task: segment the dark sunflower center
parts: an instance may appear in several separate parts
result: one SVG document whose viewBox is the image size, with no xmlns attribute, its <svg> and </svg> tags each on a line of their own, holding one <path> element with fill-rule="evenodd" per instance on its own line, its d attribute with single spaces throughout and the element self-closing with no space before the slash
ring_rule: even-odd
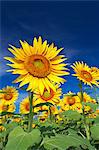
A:
<svg viewBox="0 0 99 150">
<path fill-rule="evenodd" d="M 83 98 L 83 101 L 86 102 L 86 100 L 87 99 Z"/>
<path fill-rule="evenodd" d="M 8 101 L 12 99 L 13 97 L 12 93 L 7 93 L 4 95 L 4 99 Z"/>
<path fill-rule="evenodd" d="M 38 60 L 34 60 L 33 63 L 34 67 L 35 67 L 39 69 L 45 68 L 44 67 L 44 62 L 43 64 L 42 60 L 36 59 Z"/>
<path fill-rule="evenodd" d="M 92 81 L 92 75 L 88 72 L 84 70 L 82 70 L 81 73 L 82 78 L 83 78 L 87 81 L 89 82 Z"/>
<path fill-rule="evenodd" d="M 8 106 L 7 105 L 3 105 L 3 106 L 2 110 L 5 111 L 9 110 L 8 109 Z"/>
<path fill-rule="evenodd" d="M 50 97 L 50 93 L 47 91 L 45 91 L 43 95 L 45 98 L 49 98 Z"/>
<path fill-rule="evenodd" d="M 34 54 L 36 55 L 29 56 L 26 60 L 24 64 L 25 68 L 29 73 L 35 77 L 42 78 L 47 76 L 48 74 L 49 76 L 50 70 L 50 64 L 48 60 L 43 56 L 42 55 L 38 55 Z"/>
<path fill-rule="evenodd" d="M 68 97 L 68 100 L 67 101 L 69 105 L 71 105 L 75 104 L 75 98 L 73 97 Z"/>
<path fill-rule="evenodd" d="M 30 106 L 28 102 L 25 107 L 28 112 L 30 110 Z"/>
<path fill-rule="evenodd" d="M 48 101 L 52 99 L 54 95 L 54 92 L 51 88 L 49 93 L 47 90 L 44 90 L 43 96 L 42 94 L 41 97 L 44 101 Z"/>
</svg>

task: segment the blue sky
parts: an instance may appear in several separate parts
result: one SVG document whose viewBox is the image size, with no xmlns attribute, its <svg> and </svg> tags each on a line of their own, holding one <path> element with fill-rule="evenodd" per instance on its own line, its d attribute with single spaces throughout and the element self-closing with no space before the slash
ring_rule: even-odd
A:
<svg viewBox="0 0 99 150">
<path fill-rule="evenodd" d="M 5 56 L 13 56 L 8 51 L 7 49 L 9 44 L 15 45 L 16 47 L 20 46 L 19 42 L 20 38 L 21 40 L 25 40 L 31 44 L 34 37 L 42 36 L 44 40 L 47 39 L 49 43 L 53 42 L 59 47 L 64 47 L 64 49 L 62 53 L 68 58 L 67 62 L 71 64 L 75 61 L 79 61 L 77 60 L 83 61 L 87 63 L 91 66 L 95 66 L 99 67 L 99 3 L 98 1 L 94 2 L 94 1 L 89 2 L 85 1 L 81 2 L 81 1 L 72 2 L 74 1 L 67 2 L 69 1 L 57 1 L 51 2 L 45 1 L 39 2 L 41 1 L 34 2 L 36 1 L 1 1 L 1 25 L 0 52 L 0 63 L 1 61 L 0 78 L 1 82 L 0 83 L 0 88 L 1 88 L 7 85 L 12 85 L 12 81 L 14 80 L 16 76 L 12 75 L 10 74 L 12 73 L 6 73 L 6 69 L 8 68 L 6 65 L 7 62 L 2 58 Z M 77 83 L 78 83 L 76 79 L 74 77 L 70 76 L 66 77 L 67 81 L 62 87 L 64 93 L 71 90 L 75 92 L 78 91 Z M 19 101 L 26 95 L 23 91 L 20 91 L 21 95 Z M 72 69 L 71 72 L 72 74 Z"/>
</svg>

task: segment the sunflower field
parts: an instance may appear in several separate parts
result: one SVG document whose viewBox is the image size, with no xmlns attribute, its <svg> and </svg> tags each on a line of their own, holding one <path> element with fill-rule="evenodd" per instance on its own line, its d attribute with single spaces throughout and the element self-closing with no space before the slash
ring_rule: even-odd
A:
<svg viewBox="0 0 99 150">
<path fill-rule="evenodd" d="M 18 48 L 11 45 L 8 49 L 12 54 L 12 57 L 5 56 L 3 60 L 11 62 L 6 64 L 11 68 L 6 72 L 10 72 L 14 75 L 19 75 L 12 83 L 18 84 L 18 87 L 8 86 L 8 85 L 0 90 L 0 150 L 99 150 L 99 104 L 98 97 L 93 96 L 85 90 L 85 84 L 89 86 L 89 90 L 94 90 L 99 87 L 99 69 L 96 67 L 88 66 L 85 62 L 81 61 L 77 61 L 72 64 L 66 63 L 67 59 L 62 53 L 63 48 L 57 48 L 54 43 L 50 44 L 47 43 L 47 40 L 43 41 L 41 37 L 33 39 L 33 45 L 29 45 L 26 41 L 20 41 L 22 47 Z M 70 90 L 68 93 L 63 93 L 61 86 L 65 81 L 66 76 L 73 77 L 78 79 L 79 92 L 76 93 Z M 15 103 L 20 96 L 19 89 L 26 91 L 28 96 L 23 99 L 20 103 L 18 112 Z M 75 73 L 70 74 L 70 69 Z"/>
</svg>

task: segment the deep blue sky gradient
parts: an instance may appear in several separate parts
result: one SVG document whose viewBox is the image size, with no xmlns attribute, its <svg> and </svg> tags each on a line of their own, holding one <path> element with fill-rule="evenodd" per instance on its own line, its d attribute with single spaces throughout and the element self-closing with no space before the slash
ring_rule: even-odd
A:
<svg viewBox="0 0 99 150">
<path fill-rule="evenodd" d="M 53 2 L 44 1 L 46 2 L 22 1 L 10 1 L 2 1 L 1 4 L 1 30 L 0 59 L 1 63 L 0 78 L 0 88 L 1 88 L 7 85 L 12 85 L 12 81 L 14 80 L 16 76 L 15 76 L 5 72 L 8 68 L 6 65 L 7 62 L 2 58 L 5 56 L 12 56 L 10 52 L 8 52 L 7 47 L 8 49 L 8 44 L 11 44 L 17 47 L 20 47 L 19 40 L 25 40 L 31 44 L 34 37 L 42 36 L 45 41 L 47 39 L 49 43 L 53 42 L 59 47 L 64 47 L 62 54 L 65 54 L 68 59 L 67 62 L 71 64 L 75 61 L 83 61 L 87 63 L 91 66 L 95 66 L 99 67 L 99 3 L 98 1 L 94 2 L 95 1 L 88 2 L 84 1 L 72 2 L 63 1 Z M 70 77 L 66 77 L 67 81 L 62 87 L 64 93 L 71 90 L 72 91 L 77 92 L 78 90 L 77 83 L 78 85 L 77 79 L 76 81 L 75 77 L 69 76 Z M 23 91 L 19 91 L 21 92 L 21 97 L 19 100 L 23 98 L 25 94 Z M 73 72 L 71 69 L 71 73 Z"/>
</svg>

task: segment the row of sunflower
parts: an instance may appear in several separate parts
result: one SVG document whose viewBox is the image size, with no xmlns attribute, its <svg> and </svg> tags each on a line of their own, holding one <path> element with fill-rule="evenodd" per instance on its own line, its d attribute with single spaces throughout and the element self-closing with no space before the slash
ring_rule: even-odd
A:
<svg viewBox="0 0 99 150">
<path fill-rule="evenodd" d="M 41 37 L 37 38 L 34 38 L 33 45 L 29 45 L 25 40 L 24 42 L 20 41 L 21 45 L 21 48 L 17 48 L 11 45 L 8 49 L 14 56 L 12 57 L 3 57 L 12 63 L 6 64 L 12 68 L 6 72 L 12 72 L 12 74 L 17 74 L 20 76 L 12 83 L 19 83 L 19 88 L 25 85 L 25 92 L 27 92 L 29 96 L 25 98 L 20 102 L 19 110 L 20 111 L 16 112 L 16 107 L 15 103 L 20 95 L 17 89 L 11 86 L 8 86 L 0 90 L 0 111 L 1 115 L 0 120 L 0 124 L 1 140 L 0 138 L 1 145 L 1 149 L 12 150 L 14 145 L 12 141 L 9 142 L 11 134 L 15 131 L 10 132 L 6 132 L 8 124 L 16 123 L 12 130 L 19 131 L 18 127 L 21 127 L 20 132 L 23 128 L 25 135 L 29 134 L 33 132 L 37 129 L 41 132 L 39 144 L 37 146 L 37 141 L 31 145 L 22 146 L 22 141 L 16 150 L 37 149 L 49 149 L 47 150 L 59 149 L 60 145 L 57 148 L 57 144 L 46 146 L 46 142 L 48 139 L 45 140 L 45 135 L 48 136 L 48 131 L 46 131 L 48 126 L 49 126 L 53 129 L 49 131 L 52 137 L 53 134 L 56 142 L 55 134 L 65 134 L 67 139 L 68 134 L 67 129 L 78 130 L 77 135 L 79 132 L 82 137 L 82 141 L 84 137 L 89 143 L 85 146 L 81 143 L 75 146 L 75 142 L 71 145 L 68 146 L 67 142 L 65 146 L 65 149 L 70 147 L 74 149 L 78 147 L 84 149 L 88 149 L 89 146 L 92 149 L 97 148 L 97 144 L 91 143 L 92 139 L 94 136 L 90 128 L 92 127 L 93 121 L 98 120 L 99 114 L 98 101 L 92 97 L 83 90 L 83 83 L 88 85 L 92 87 L 99 87 L 99 69 L 96 67 L 89 67 L 86 63 L 80 62 L 75 62 L 71 67 L 74 71 L 73 76 L 76 76 L 79 81 L 79 87 L 80 91 L 77 93 L 69 92 L 65 94 L 62 93 L 61 85 L 65 82 L 64 76 L 69 74 L 69 69 L 66 68 L 67 64 L 62 62 L 66 61 L 65 55 L 59 55 L 63 48 L 58 49 L 53 42 L 50 46 L 46 41 L 43 42 Z M 81 116 L 76 119 L 76 127 L 74 127 L 76 115 Z M 43 126 L 45 127 L 45 132 L 41 131 Z M 95 142 L 99 141 L 98 136 L 95 141 Z M 69 118 L 68 117 L 68 112 L 70 113 Z M 49 123 L 46 127 L 45 123 Z M 70 119 L 73 114 L 72 120 Z M 61 147 L 62 150 L 64 149 L 62 147 L 65 143 Z M 78 129 L 78 127 L 80 121 L 80 125 Z M 65 126 L 65 132 L 63 131 Z M 16 145 L 17 140 L 14 143 Z M 99 130 L 96 131 L 99 133 Z"/>
</svg>

